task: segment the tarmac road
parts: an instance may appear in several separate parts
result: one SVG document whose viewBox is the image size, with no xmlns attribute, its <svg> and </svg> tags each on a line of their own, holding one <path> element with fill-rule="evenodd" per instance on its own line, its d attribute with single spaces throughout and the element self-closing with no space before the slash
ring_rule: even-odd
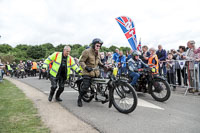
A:
<svg viewBox="0 0 200 133">
<path fill-rule="evenodd" d="M 66 86 L 65 90 L 61 96 L 63 100 L 60 104 L 79 118 L 88 123 L 103 133 L 136 133 L 200 133 L 200 96 L 189 94 L 185 97 L 184 94 L 185 88 L 177 88 L 177 91 L 173 92 L 169 100 L 163 103 L 158 102 L 153 99 L 149 94 L 138 94 L 139 102 L 137 107 L 135 111 L 127 115 L 118 112 L 114 107 L 108 109 L 108 104 L 102 104 L 98 102 L 93 101 L 89 103 L 83 103 L 83 108 L 77 107 L 77 102 L 78 92 Z M 50 81 L 43 79 L 39 80 L 38 77 L 27 77 L 29 78 L 19 79 L 18 80 L 23 82 L 38 89 L 48 95 L 50 90 Z"/>
</svg>

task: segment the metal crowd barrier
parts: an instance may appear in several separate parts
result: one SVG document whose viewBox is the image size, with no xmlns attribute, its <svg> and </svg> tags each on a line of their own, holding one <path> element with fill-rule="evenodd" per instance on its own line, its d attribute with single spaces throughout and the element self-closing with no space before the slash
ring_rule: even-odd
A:
<svg viewBox="0 0 200 133">
<path fill-rule="evenodd" d="M 192 60 L 173 60 L 171 61 L 164 61 L 160 62 L 163 63 L 165 62 L 166 71 L 168 66 L 169 68 L 169 65 L 171 69 L 174 64 L 175 66 L 175 71 L 174 75 L 175 77 L 173 78 L 174 80 L 173 84 L 171 83 L 170 82 L 170 86 L 174 86 L 179 87 L 186 88 L 184 95 L 186 95 L 189 89 L 191 88 L 197 90 L 199 90 L 200 92 L 200 84 L 199 80 L 200 80 L 199 78 L 200 74 L 200 62 L 199 62 Z M 180 69 L 181 86 L 177 84 L 178 79 L 177 72 L 177 68 L 178 64 L 181 70 Z M 193 66 L 192 71 L 193 69 L 193 77 L 191 77 L 191 66 Z M 187 79 L 187 87 L 184 82 L 186 80 L 183 78 L 187 78 L 186 81 Z M 182 69 L 184 72 L 184 77 L 183 76 L 181 71 Z M 173 79 L 171 78 L 173 77 L 168 77 L 169 79 Z M 195 86 L 191 86 L 192 83 Z M 195 64 L 193 65 L 188 65 L 190 64 Z M 194 81 L 190 80 L 193 79 L 194 79 Z M 168 75 L 164 75 L 165 77 Z M 192 81 L 193 83 L 189 82 Z M 169 76 L 171 76 L 170 73 Z M 171 63 L 171 67 L 170 65 Z"/>
</svg>

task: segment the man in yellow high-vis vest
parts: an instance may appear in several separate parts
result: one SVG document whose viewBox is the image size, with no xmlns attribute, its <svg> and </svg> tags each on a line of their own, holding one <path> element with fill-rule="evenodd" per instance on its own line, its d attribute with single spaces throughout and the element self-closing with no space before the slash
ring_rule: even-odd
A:
<svg viewBox="0 0 200 133">
<path fill-rule="evenodd" d="M 51 89 L 48 100 L 51 101 L 52 101 L 53 96 L 57 87 L 57 83 L 59 84 L 59 88 L 56 93 L 56 98 L 55 96 L 56 101 L 62 101 L 62 99 L 60 97 L 61 94 L 64 90 L 64 86 L 65 80 L 69 78 L 70 72 L 71 67 L 75 72 L 80 73 L 81 71 L 77 65 L 75 63 L 74 59 L 69 55 L 71 50 L 70 46 L 65 46 L 63 52 L 55 52 L 47 58 L 44 62 L 43 66 L 47 69 L 49 65 L 49 64 L 53 63 L 53 64 L 50 70 L 50 77 L 51 85 Z"/>
<path fill-rule="evenodd" d="M 12 69 L 8 61 L 6 66 L 7 72 L 8 73 L 6 74 L 11 75 L 12 71 Z"/>
</svg>

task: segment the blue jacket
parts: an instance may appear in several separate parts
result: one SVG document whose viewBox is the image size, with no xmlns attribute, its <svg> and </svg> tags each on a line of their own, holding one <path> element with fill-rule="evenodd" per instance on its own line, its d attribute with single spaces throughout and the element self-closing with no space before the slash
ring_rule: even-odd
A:
<svg viewBox="0 0 200 133">
<path fill-rule="evenodd" d="M 133 55 L 129 54 L 126 59 L 127 63 L 129 59 L 133 57 L 131 56 Z"/>
<path fill-rule="evenodd" d="M 167 57 L 167 53 L 163 48 L 160 52 L 159 49 L 156 53 L 158 57 L 159 60 L 161 61 L 165 61 Z"/>
<path fill-rule="evenodd" d="M 113 55 L 113 59 L 116 63 L 117 62 L 119 55 L 118 53 L 114 53 Z"/>
<path fill-rule="evenodd" d="M 141 68 L 146 68 L 150 67 L 141 60 L 142 59 L 134 60 L 131 58 L 128 60 L 128 64 L 129 72 L 131 71 L 135 72 L 133 71 L 136 71 Z"/>
<path fill-rule="evenodd" d="M 124 55 L 120 56 L 122 57 L 119 56 L 116 62 L 119 63 L 119 61 L 122 65 L 122 67 L 126 67 L 126 56 Z"/>
</svg>

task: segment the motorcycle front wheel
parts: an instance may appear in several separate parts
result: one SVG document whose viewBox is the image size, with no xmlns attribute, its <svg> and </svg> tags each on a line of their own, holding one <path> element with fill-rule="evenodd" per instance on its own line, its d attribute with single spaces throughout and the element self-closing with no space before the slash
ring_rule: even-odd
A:
<svg viewBox="0 0 200 133">
<path fill-rule="evenodd" d="M 114 90 L 112 92 L 112 102 L 114 106 L 118 111 L 122 113 L 127 114 L 132 112 L 136 109 L 138 101 L 137 95 L 134 89 L 129 83 L 125 82 L 122 82 L 115 84 Z"/>
<path fill-rule="evenodd" d="M 163 102 L 168 100 L 171 94 L 170 86 L 169 85 L 167 81 L 162 79 L 154 79 L 154 84 L 153 82 L 152 88 L 151 95 L 156 101 Z"/>
</svg>

